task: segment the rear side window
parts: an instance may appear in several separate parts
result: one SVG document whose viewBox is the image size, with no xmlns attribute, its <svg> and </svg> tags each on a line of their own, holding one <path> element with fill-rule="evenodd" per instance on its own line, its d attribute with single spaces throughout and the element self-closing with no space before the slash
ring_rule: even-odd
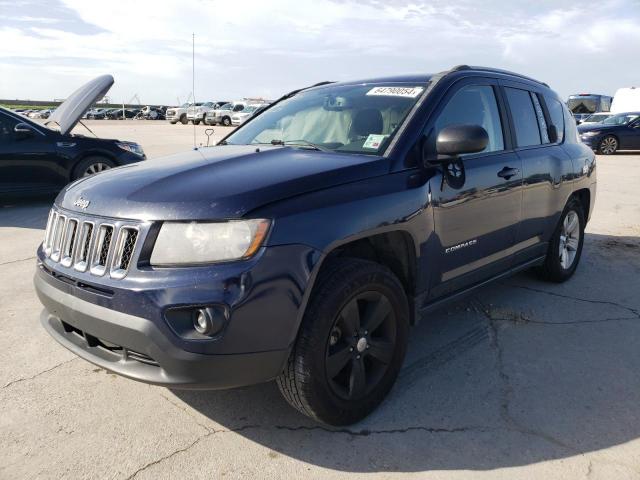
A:
<svg viewBox="0 0 640 480">
<path fill-rule="evenodd" d="M 551 124 L 555 126 L 557 131 L 558 137 L 558 143 L 562 143 L 564 138 L 564 120 L 563 107 L 561 103 L 557 100 L 546 96 L 545 99 L 550 118 Z"/>
<path fill-rule="evenodd" d="M 521 147 L 541 144 L 541 137 L 536 114 L 530 93 L 525 90 L 507 87 L 505 90 L 514 124 L 517 145 Z"/>
<path fill-rule="evenodd" d="M 500 151 L 504 149 L 502 126 L 495 95 L 492 87 L 487 85 L 475 85 L 464 87 L 454 94 L 440 113 L 435 123 L 435 135 L 445 126 L 468 124 L 482 126 L 487 132 L 490 139 L 484 152 Z"/>
</svg>

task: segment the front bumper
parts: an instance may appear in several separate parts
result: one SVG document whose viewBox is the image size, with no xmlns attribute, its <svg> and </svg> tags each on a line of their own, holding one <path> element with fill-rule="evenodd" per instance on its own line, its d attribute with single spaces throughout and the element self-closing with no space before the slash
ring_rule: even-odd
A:
<svg viewBox="0 0 640 480">
<path fill-rule="evenodd" d="M 135 273 L 122 280 L 123 288 L 114 288 L 115 280 L 110 283 L 107 293 L 54 271 L 39 251 L 39 265 L 34 280 L 36 291 L 45 309 L 41 318 L 43 326 L 58 342 L 81 357 L 101 367 L 132 379 L 148 383 L 183 388 L 222 389 L 259 383 L 273 379 L 280 373 L 288 357 L 300 319 L 299 311 L 310 270 L 305 264 L 312 250 L 301 246 L 272 247 L 273 253 L 263 252 L 260 258 L 242 268 L 232 265 L 202 268 L 193 271 L 178 269 L 173 279 L 169 272 L 148 272 L 145 280 L 136 279 Z M 186 340 L 174 332 L 166 320 L 165 312 L 173 306 L 196 305 L 210 302 L 229 306 L 230 316 L 223 334 L 210 340 Z M 191 275 L 192 284 L 183 283 Z M 292 262 L 292 255 L 303 256 Z"/>
</svg>

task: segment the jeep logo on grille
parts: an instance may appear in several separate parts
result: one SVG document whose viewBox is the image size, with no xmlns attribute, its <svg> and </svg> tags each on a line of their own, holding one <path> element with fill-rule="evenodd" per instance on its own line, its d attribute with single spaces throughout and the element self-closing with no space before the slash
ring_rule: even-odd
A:
<svg viewBox="0 0 640 480">
<path fill-rule="evenodd" d="M 79 197 L 74 203 L 73 205 L 82 209 L 86 209 L 89 206 L 90 202 L 89 200 L 84 199 L 81 197 Z"/>
</svg>

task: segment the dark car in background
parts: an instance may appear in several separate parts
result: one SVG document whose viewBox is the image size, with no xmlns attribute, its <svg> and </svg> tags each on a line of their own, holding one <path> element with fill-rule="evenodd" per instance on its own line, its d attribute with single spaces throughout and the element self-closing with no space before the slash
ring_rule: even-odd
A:
<svg viewBox="0 0 640 480">
<path fill-rule="evenodd" d="M 71 181 L 118 166 L 138 162 L 146 158 L 141 146 L 133 142 L 88 137 L 70 133 L 88 107 L 108 91 L 114 81 L 112 76 L 106 75 L 93 80 L 77 90 L 51 114 L 44 124 L 35 123 L 20 115 L 0 107 L 0 194 L 8 195 L 58 192 L 63 187 Z"/>
<path fill-rule="evenodd" d="M 83 358 L 130 379 L 177 388 L 232 388 L 276 379 L 284 398 L 302 413 L 327 424 L 340 425 L 356 422 L 376 408 L 391 389 L 399 373 L 411 333 L 409 327 L 439 307 L 487 283 L 535 266 L 542 278 L 558 283 L 570 279 L 579 264 L 586 224 L 594 207 L 596 183 L 595 154 L 578 140 L 575 123 L 564 103 L 546 84 L 514 73 L 480 67 L 459 66 L 446 72 L 323 84 L 291 92 L 231 133 L 216 146 L 120 168 L 72 184 L 59 194 L 50 213 L 44 240 L 37 253 L 35 288 L 44 307 L 42 325 L 58 342 Z"/>
<path fill-rule="evenodd" d="M 577 126 L 581 141 L 598 153 L 606 155 L 614 154 L 617 150 L 640 150 L 640 112 L 630 112 L 611 115 L 600 123 L 581 126 Z"/>
<path fill-rule="evenodd" d="M 127 119 L 132 119 L 136 117 L 140 113 L 141 109 L 137 109 L 127 108 L 123 110 L 122 108 L 117 108 L 111 110 L 107 112 L 106 116 L 108 119 L 115 120 L 126 118 Z"/>
</svg>

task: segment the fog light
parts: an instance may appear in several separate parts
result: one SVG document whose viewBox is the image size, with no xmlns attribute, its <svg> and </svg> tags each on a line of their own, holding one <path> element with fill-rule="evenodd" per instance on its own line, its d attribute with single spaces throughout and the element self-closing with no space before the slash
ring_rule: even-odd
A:
<svg viewBox="0 0 640 480">
<path fill-rule="evenodd" d="M 221 334 L 229 318 L 229 312 L 226 306 L 222 305 L 210 305 L 212 306 L 190 307 L 176 307 L 168 309 L 165 313 L 165 317 L 169 325 L 176 334 L 182 338 L 188 340 L 203 340 L 207 337 L 213 338 Z"/>
<path fill-rule="evenodd" d="M 212 317 L 208 309 L 197 309 L 194 314 L 194 329 L 199 333 L 203 335 L 208 335 L 212 332 L 213 328 L 212 321 Z"/>
</svg>

